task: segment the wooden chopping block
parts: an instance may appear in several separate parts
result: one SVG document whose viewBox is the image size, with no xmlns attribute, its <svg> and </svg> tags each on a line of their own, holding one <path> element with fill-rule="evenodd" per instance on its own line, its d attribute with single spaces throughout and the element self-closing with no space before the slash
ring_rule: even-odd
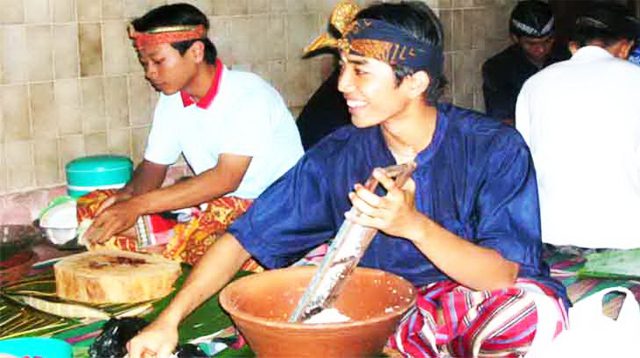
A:
<svg viewBox="0 0 640 358">
<path fill-rule="evenodd" d="M 174 283 L 181 273 L 181 268 L 179 263 L 160 257 L 137 253 L 113 250 L 98 250 L 66 257 L 54 265 L 57 295 L 61 298 L 74 301 L 94 304 L 113 303 L 135 303 L 161 298 L 172 292 Z"/>
</svg>

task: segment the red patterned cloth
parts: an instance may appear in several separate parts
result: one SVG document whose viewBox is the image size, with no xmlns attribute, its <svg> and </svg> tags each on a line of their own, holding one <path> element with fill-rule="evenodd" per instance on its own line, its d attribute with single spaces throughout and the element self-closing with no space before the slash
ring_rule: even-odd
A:
<svg viewBox="0 0 640 358">
<path fill-rule="evenodd" d="M 251 204 L 252 200 L 230 197 L 223 197 L 208 202 L 205 211 L 194 210 L 195 213 L 189 222 L 168 224 L 160 215 L 149 215 L 148 220 L 144 220 L 146 226 L 150 226 L 149 230 L 159 235 L 168 233 L 169 237 L 168 242 L 162 253 L 164 257 L 194 265 L 204 254 L 209 246 L 219 238 L 235 220 L 247 210 Z M 93 219 L 103 202 L 115 194 L 117 190 L 97 190 L 79 198 L 77 202 L 77 213 L 78 221 L 81 222 L 86 219 Z M 116 235 L 102 244 L 96 244 L 90 245 L 89 249 L 104 248 L 110 248 L 128 251 L 143 251 L 145 246 L 141 244 L 140 238 L 121 235 Z M 264 269 L 253 260 L 249 260 L 243 267 L 243 270 L 258 272 Z"/>
<path fill-rule="evenodd" d="M 179 261 L 195 264 L 204 254 L 209 246 L 219 238 L 236 219 L 248 209 L 253 200 L 235 198 L 237 197 L 222 197 L 207 203 L 207 209 L 197 214 L 188 223 L 180 223 L 173 228 L 174 234 L 163 253 L 165 257 Z"/>
<path fill-rule="evenodd" d="M 538 313 L 533 295 L 543 295 L 554 301 L 552 306 L 556 308 L 555 337 L 567 327 L 566 311 L 561 300 L 554 296 L 552 291 L 532 280 L 519 279 L 514 287 L 490 291 L 473 291 L 451 281 L 442 281 L 419 289 L 415 309 L 406 315 L 389 341 L 390 347 L 409 357 L 441 357 L 445 356 L 462 357 L 482 356 L 501 357 L 521 357 L 528 351 L 535 336 L 538 322 Z"/>
<path fill-rule="evenodd" d="M 103 203 L 118 191 L 114 189 L 108 189 L 106 190 L 99 190 L 93 191 L 77 199 L 77 218 L 79 223 L 81 223 L 85 220 L 95 218 L 97 212 Z M 102 248 L 117 249 L 128 251 L 139 251 L 137 238 L 121 235 L 116 235 L 101 244 L 87 244 L 87 248 L 90 250 Z"/>
</svg>

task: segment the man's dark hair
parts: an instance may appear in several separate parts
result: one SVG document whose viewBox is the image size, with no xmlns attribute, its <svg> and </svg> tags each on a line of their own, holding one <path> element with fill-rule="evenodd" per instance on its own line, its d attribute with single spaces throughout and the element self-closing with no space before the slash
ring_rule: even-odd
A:
<svg viewBox="0 0 640 358">
<path fill-rule="evenodd" d="M 189 4 L 183 3 L 167 5 L 158 7 L 150 11 L 141 17 L 132 21 L 133 28 L 139 32 L 145 32 L 160 27 L 183 25 L 203 25 L 208 31 L 209 27 L 209 22 L 205 14 L 195 7 Z M 215 46 L 208 37 L 204 38 L 171 43 L 171 46 L 177 50 L 182 55 L 197 41 L 203 42 L 205 49 L 205 61 L 210 64 L 214 64 L 217 57 L 217 51 Z"/>
<path fill-rule="evenodd" d="M 553 13 L 550 7 L 547 3 L 537 0 L 525 0 L 518 3 L 511 13 L 509 24 L 510 33 L 518 37 L 524 36 L 526 37 L 541 38 L 552 34 L 555 26 Z"/>
<path fill-rule="evenodd" d="M 444 38 L 442 27 L 440 22 L 436 16 L 428 6 L 421 2 L 415 1 L 409 1 L 394 4 L 390 3 L 383 3 L 374 5 L 362 10 L 357 14 L 356 18 L 361 19 L 371 19 L 383 21 L 395 26 L 404 31 L 416 39 L 429 45 L 435 47 L 443 48 Z M 443 73 L 428 73 L 430 80 L 430 84 L 426 91 L 425 96 L 426 100 L 429 105 L 435 105 L 442 94 L 446 85 L 447 81 Z M 414 69 L 399 65 L 394 65 L 393 68 L 398 84 L 407 76 L 411 75 L 416 72 Z"/>
<path fill-rule="evenodd" d="M 616 4 L 606 3 L 590 3 L 586 10 L 577 17 L 574 30 L 571 36 L 570 40 L 576 43 L 580 48 L 587 45 L 594 41 L 598 41 L 602 42 L 604 46 L 610 46 L 622 40 L 635 41 L 638 29 L 638 21 L 633 16 L 630 10 L 624 6 Z"/>
</svg>

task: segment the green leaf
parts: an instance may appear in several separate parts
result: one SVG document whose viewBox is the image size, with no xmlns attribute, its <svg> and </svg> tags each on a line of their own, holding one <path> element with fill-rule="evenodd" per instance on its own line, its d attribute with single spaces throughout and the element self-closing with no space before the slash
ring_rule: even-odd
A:
<svg viewBox="0 0 640 358">
<path fill-rule="evenodd" d="M 586 256 L 587 261 L 583 267 L 578 272 L 578 277 L 589 277 L 613 279 L 627 279 L 640 278 L 640 249 L 635 249 L 631 250 L 613 250 L 600 253 L 591 254 Z"/>
</svg>

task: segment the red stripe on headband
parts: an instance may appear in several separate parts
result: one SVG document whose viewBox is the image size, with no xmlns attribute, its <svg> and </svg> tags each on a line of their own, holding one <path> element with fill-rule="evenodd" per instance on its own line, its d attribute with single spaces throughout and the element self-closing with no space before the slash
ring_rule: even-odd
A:
<svg viewBox="0 0 640 358">
<path fill-rule="evenodd" d="M 206 36 L 206 30 L 204 25 L 199 25 L 191 29 L 187 30 L 170 31 L 162 32 L 161 29 L 153 29 L 158 32 L 151 33 L 145 32 L 137 32 L 131 28 L 130 31 L 129 36 L 134 42 L 135 47 L 139 50 L 147 46 L 151 46 L 166 43 L 172 43 L 203 38 Z"/>
</svg>

